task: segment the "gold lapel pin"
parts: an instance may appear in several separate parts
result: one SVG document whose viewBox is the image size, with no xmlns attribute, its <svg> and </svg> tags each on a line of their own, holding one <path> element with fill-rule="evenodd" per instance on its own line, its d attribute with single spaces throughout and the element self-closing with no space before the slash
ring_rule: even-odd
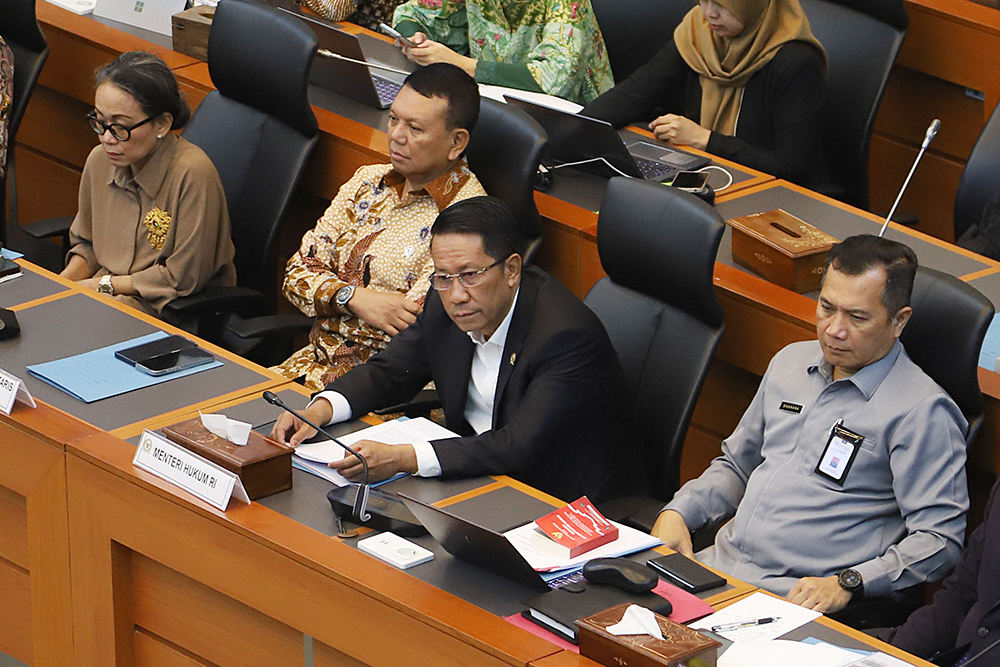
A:
<svg viewBox="0 0 1000 667">
<path fill-rule="evenodd" d="M 516 361 L 516 357 L 517 357 L 516 353 L 512 353 L 510 357 L 510 365 L 514 365 Z"/>
</svg>

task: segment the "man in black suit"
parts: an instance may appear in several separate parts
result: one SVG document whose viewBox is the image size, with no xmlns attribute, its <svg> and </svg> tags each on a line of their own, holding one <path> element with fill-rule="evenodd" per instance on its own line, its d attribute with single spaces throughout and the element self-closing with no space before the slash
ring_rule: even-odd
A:
<svg viewBox="0 0 1000 667">
<path fill-rule="evenodd" d="M 992 489 L 983 522 L 972 534 L 960 561 L 952 574 L 944 582 L 944 588 L 934 595 L 933 603 L 914 612 L 903 625 L 890 634 L 890 643 L 924 659 L 932 659 L 936 664 L 975 667 L 1000 665 L 1000 480 Z"/>
<path fill-rule="evenodd" d="M 563 285 L 542 270 L 522 264 L 522 242 L 514 216 L 504 203 L 492 197 L 476 197 L 452 205 L 437 217 L 432 232 L 431 252 L 435 271 L 423 312 L 382 351 L 317 394 L 305 413 L 312 420 L 326 425 L 409 400 L 432 379 L 442 400 L 448 428 L 462 437 L 394 446 L 363 440 L 355 446 L 368 461 L 370 480 L 385 479 L 401 471 L 422 475 L 448 477 L 506 474 L 567 501 L 586 494 L 594 500 L 611 488 L 613 471 L 625 465 L 612 466 L 611 449 L 622 407 L 624 378 L 615 352 L 599 319 Z M 287 413 L 274 425 L 273 436 L 297 446 L 315 431 Z M 352 480 L 361 479 L 362 465 L 352 456 L 330 465 Z"/>
</svg>

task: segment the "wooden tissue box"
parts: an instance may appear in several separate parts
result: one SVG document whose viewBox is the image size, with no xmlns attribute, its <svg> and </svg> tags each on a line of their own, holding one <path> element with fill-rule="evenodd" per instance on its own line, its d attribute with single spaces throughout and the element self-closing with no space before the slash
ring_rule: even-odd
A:
<svg viewBox="0 0 1000 667">
<path fill-rule="evenodd" d="M 721 643 L 683 625 L 678 624 L 659 614 L 655 614 L 664 638 L 660 640 L 648 635 L 628 635 L 618 636 L 610 634 L 605 628 L 617 624 L 621 619 L 630 603 L 624 603 L 576 621 L 580 654 L 610 667 L 715 667 Z"/>
<path fill-rule="evenodd" d="M 171 441 L 197 454 L 239 476 L 251 500 L 256 500 L 292 488 L 292 455 L 294 450 L 256 432 L 251 430 L 246 446 L 239 446 L 210 432 L 202 423 L 199 416 L 160 430 Z"/>
<path fill-rule="evenodd" d="M 195 58 L 203 62 L 207 62 L 207 51 L 210 31 L 216 7 L 207 6 L 195 6 L 172 16 L 172 36 L 173 50 Z"/>
<path fill-rule="evenodd" d="M 771 282 L 799 293 L 813 292 L 820 288 L 827 252 L 838 240 L 781 209 L 730 219 L 727 223 L 732 226 L 732 254 L 735 261 Z"/>
</svg>

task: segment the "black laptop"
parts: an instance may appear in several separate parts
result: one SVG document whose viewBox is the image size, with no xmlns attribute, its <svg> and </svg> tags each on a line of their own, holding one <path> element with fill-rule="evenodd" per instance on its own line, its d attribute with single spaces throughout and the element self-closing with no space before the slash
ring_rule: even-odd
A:
<svg viewBox="0 0 1000 667">
<path fill-rule="evenodd" d="M 658 181 L 669 179 L 677 172 L 697 170 L 709 164 L 711 159 L 666 146 L 653 140 L 638 139 L 627 144 L 610 123 L 537 104 L 505 94 L 506 101 L 528 113 L 541 125 L 548 135 L 546 162 L 552 166 L 580 163 L 573 166 L 581 170 L 605 176 L 627 176 Z"/>
<path fill-rule="evenodd" d="M 348 33 L 338 28 L 334 23 L 279 5 L 279 10 L 289 13 L 306 22 L 317 38 L 318 47 L 357 62 L 317 56 L 314 60 L 310 71 L 309 82 L 377 109 L 389 108 L 402 86 L 407 74 L 417 67 L 408 61 L 393 44 L 370 38 L 366 39 L 364 48 L 358 35 Z M 390 70 L 378 69 L 376 65 L 387 66 Z M 359 63 L 369 63 L 371 67 Z"/>
</svg>

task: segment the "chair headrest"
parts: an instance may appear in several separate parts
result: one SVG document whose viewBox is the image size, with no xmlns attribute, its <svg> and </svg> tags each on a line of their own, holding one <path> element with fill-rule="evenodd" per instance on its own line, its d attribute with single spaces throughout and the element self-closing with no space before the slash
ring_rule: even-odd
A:
<svg viewBox="0 0 1000 667">
<path fill-rule="evenodd" d="M 307 136 L 313 136 L 319 129 L 307 97 L 308 75 L 317 47 L 316 37 L 302 21 L 259 3 L 234 0 L 222 0 L 215 11 L 208 47 L 208 64 L 213 83 L 222 95 L 261 110 Z"/>
<path fill-rule="evenodd" d="M 601 207 L 598 225 L 598 250 L 603 267 L 612 281 L 681 308 L 710 325 L 717 326 L 723 322 L 723 313 L 714 293 L 713 282 L 714 263 L 725 227 L 724 222 L 715 209 L 693 195 L 652 182 L 618 177 L 610 180 Z"/>
<path fill-rule="evenodd" d="M 873 17 L 898 29 L 904 30 L 908 28 L 909 19 L 904 6 L 903 0 L 824 0 L 833 4 L 850 8 Z"/>
</svg>

